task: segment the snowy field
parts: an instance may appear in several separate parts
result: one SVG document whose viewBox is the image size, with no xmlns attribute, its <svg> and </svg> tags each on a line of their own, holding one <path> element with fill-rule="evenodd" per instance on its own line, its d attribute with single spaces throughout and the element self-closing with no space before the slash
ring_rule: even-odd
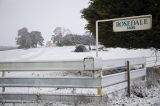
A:
<svg viewBox="0 0 160 106">
<path fill-rule="evenodd" d="M 73 52 L 75 48 L 74 46 L 70 46 L 66 47 L 58 47 L 48 48 L 44 48 L 24 49 L 26 50 L 20 49 L 10 50 L 4 51 L 0 51 L 0 62 L 7 61 L 11 62 L 18 61 L 52 61 L 71 60 L 82 59 L 86 57 L 96 57 L 96 51 L 84 52 Z M 127 58 L 142 57 L 146 57 L 147 59 L 147 67 L 151 67 L 155 65 L 160 65 L 159 58 L 157 62 L 156 62 L 155 53 L 156 52 L 150 49 L 138 49 L 134 50 L 134 49 L 129 50 L 120 48 L 108 48 L 104 50 L 106 51 L 99 51 L 99 57 L 100 57 L 105 60 L 108 59 L 118 59 Z M 160 88 L 159 86 L 157 87 L 153 87 L 153 89 L 147 90 L 148 96 L 145 98 L 140 98 L 134 95 L 131 96 L 131 98 L 125 97 L 127 96 L 122 96 L 118 93 L 114 94 L 116 96 L 113 96 L 109 103 L 111 104 L 107 106 L 113 105 L 114 106 L 149 106 L 152 104 L 160 104 L 156 101 L 160 100 Z M 27 76 L 37 76 L 41 77 L 52 76 L 68 76 L 68 73 L 62 72 L 53 73 L 49 72 L 40 73 L 36 72 L 30 72 L 23 74 L 23 72 L 15 73 L 17 72 L 11 72 L 6 74 L 7 77 L 18 76 L 26 77 Z M 33 92 L 38 93 L 42 92 L 51 93 L 57 91 L 55 92 L 72 92 L 72 90 L 68 90 L 64 89 L 56 90 L 56 88 L 52 89 L 52 92 L 51 91 L 51 89 L 42 89 L 36 88 L 31 90 L 27 88 L 24 88 L 24 91 L 27 91 L 27 93 Z M 17 93 L 18 89 L 14 88 L 13 90 L 9 89 L 8 91 L 13 91 Z M 70 73 L 70 76 L 75 76 L 75 74 Z M 159 51 L 156 55 L 159 56 Z M 155 106 L 160 106 L 158 105 L 152 105 Z"/>
<path fill-rule="evenodd" d="M 76 49 L 75 48 L 74 46 L 65 46 L 63 47 L 44 48 L 41 48 L 25 49 L 19 49 L 4 51 L 0 51 L 0 61 L 46 61 L 65 60 L 78 59 L 82 59 L 85 57 L 96 57 L 96 53 L 95 51 L 85 52 L 72 52 Z M 130 49 L 130 50 L 119 48 L 108 48 L 104 50 L 106 51 L 99 51 L 99 57 L 101 57 L 103 59 L 115 59 L 126 58 L 143 57 L 148 57 L 155 56 L 154 51 L 150 49 Z M 160 55 L 158 54 L 157 54 L 158 56 Z"/>
<path fill-rule="evenodd" d="M 0 61 L 24 61 L 41 60 L 47 61 L 50 60 L 62 60 L 79 59 L 83 59 L 83 58 L 88 56 L 93 57 L 95 57 L 96 53 L 95 51 L 88 52 L 78 53 L 73 52 L 75 48 L 74 46 L 71 46 L 67 47 L 59 47 L 47 48 L 43 48 L 25 49 L 27 50 L 19 49 L 5 51 L 1 51 L 0 54 Z M 101 57 L 103 59 L 115 59 L 120 58 L 137 57 L 142 57 L 147 56 L 145 57 L 151 56 L 152 52 L 150 49 L 143 50 L 145 49 L 131 50 L 124 49 L 118 48 L 108 48 L 107 51 L 100 51 L 99 53 L 99 57 Z"/>
<path fill-rule="evenodd" d="M 29 49 L 23 50 L 25 49 L 19 49 L 4 51 L 0 51 L 0 62 L 7 61 L 54 61 L 71 60 L 82 59 L 86 57 L 96 57 L 96 51 L 84 52 L 72 52 L 75 50 L 75 46 L 65 46 L 63 47 L 43 48 L 37 48 Z M 148 67 L 157 66 L 155 65 L 160 65 L 160 52 L 155 52 L 154 50 L 150 49 L 133 49 L 127 50 L 129 49 L 115 48 L 108 48 L 104 50 L 106 51 L 99 51 L 99 57 L 100 57 L 105 60 L 106 59 L 118 59 L 127 58 L 142 57 L 146 57 L 147 64 L 145 65 Z M 155 55 L 159 57 L 156 59 Z M 96 47 L 91 47 L 94 48 Z"/>
</svg>

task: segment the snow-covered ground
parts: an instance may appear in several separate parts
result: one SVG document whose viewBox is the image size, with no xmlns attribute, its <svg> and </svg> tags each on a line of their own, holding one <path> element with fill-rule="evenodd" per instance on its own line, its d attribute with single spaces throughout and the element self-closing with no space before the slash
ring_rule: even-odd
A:
<svg viewBox="0 0 160 106">
<path fill-rule="evenodd" d="M 96 57 L 96 51 L 84 52 L 73 52 L 75 48 L 74 46 L 65 46 L 67 47 L 63 47 L 43 48 L 38 48 L 28 49 L 22 50 L 24 49 L 19 49 L 4 51 L 0 51 L 0 62 L 7 61 L 13 61 L 11 62 L 18 61 L 54 61 L 69 60 L 82 59 L 89 56 L 90 57 Z M 160 64 L 159 60 L 157 63 L 155 57 L 152 57 L 155 55 L 153 50 L 149 49 L 138 49 L 134 50 L 134 49 L 129 50 L 120 48 L 108 48 L 104 51 L 99 51 L 99 57 L 101 57 L 103 59 L 115 59 L 126 58 L 143 57 L 147 57 L 147 65 L 148 67 L 151 66 L 158 64 L 159 65 Z M 160 86 L 159 88 L 155 87 L 154 86 L 152 90 L 151 88 L 148 92 L 149 92 L 149 96 L 144 99 L 145 98 L 140 98 L 133 95 L 132 94 L 131 98 L 128 98 L 124 96 L 116 96 L 110 101 L 110 105 L 119 106 L 117 105 L 124 106 L 139 106 L 137 105 L 144 106 L 150 106 L 150 104 L 159 103 L 156 101 L 160 100 Z M 40 73 L 34 72 L 30 72 L 23 74 L 23 72 L 15 73 L 17 72 L 6 73 L 7 76 L 38 76 L 42 77 L 47 76 L 57 76 L 57 74 L 61 76 L 64 76 L 69 75 L 63 72 L 53 73 L 51 75 L 51 72 Z M 56 88 L 52 89 L 37 89 L 36 88 L 31 90 L 28 88 L 24 88 L 24 91 L 26 91 L 29 93 L 34 91 L 35 93 L 38 92 L 44 92 L 51 93 L 51 90 L 54 92 Z M 60 89 L 59 91 L 57 90 L 56 92 L 72 92 L 72 90 Z M 11 90 L 12 88 L 8 90 L 11 91 L 18 91 L 14 88 L 13 90 Z M 158 56 L 160 55 L 158 54 L 157 54 Z M 154 105 L 157 106 L 159 105 Z"/>
<path fill-rule="evenodd" d="M 87 52 L 77 52 L 79 53 L 73 52 L 75 48 L 74 46 L 65 46 L 67 47 L 62 47 L 44 48 L 37 48 L 22 50 L 24 49 L 18 49 L 5 51 L 1 51 L 0 54 L 0 61 L 24 61 L 41 60 L 62 60 L 79 59 L 83 59 L 85 57 L 90 56 L 94 57 L 96 56 L 96 52 L 95 51 Z M 119 58 L 138 57 L 142 57 L 147 56 L 147 57 L 151 55 L 153 51 L 152 51 L 149 49 L 144 49 L 130 50 L 119 48 L 108 48 L 107 51 L 99 51 L 99 57 L 101 57 L 103 59 L 115 59 Z"/>
<path fill-rule="evenodd" d="M 66 46 L 62 47 L 44 48 L 40 48 L 24 49 L 19 49 L 4 51 L 0 51 L 0 62 L 3 61 L 54 61 L 69 60 L 82 59 L 89 56 L 90 57 L 96 57 L 96 51 L 84 52 L 72 52 L 75 50 L 75 46 Z M 127 50 L 129 49 L 115 48 L 108 48 L 104 51 L 99 51 L 99 57 L 101 57 L 103 59 L 116 59 L 127 58 L 142 57 L 146 57 L 147 61 L 147 67 L 150 67 L 156 65 L 160 65 L 160 57 L 158 57 L 158 61 L 156 61 L 156 59 L 155 55 L 160 56 L 160 54 L 158 51 L 157 54 L 154 50 L 150 49 L 133 49 Z M 92 48 L 94 48 L 93 46 Z"/>
</svg>

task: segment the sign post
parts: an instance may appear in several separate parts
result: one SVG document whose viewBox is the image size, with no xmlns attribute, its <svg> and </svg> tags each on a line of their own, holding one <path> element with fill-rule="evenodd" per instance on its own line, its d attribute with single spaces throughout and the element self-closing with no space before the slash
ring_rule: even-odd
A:
<svg viewBox="0 0 160 106">
<path fill-rule="evenodd" d="M 109 19 L 103 20 L 97 20 L 96 23 L 96 57 L 98 57 L 98 23 L 100 22 L 104 22 L 113 21 L 113 32 L 118 32 L 129 31 L 144 30 L 148 30 L 152 28 L 152 15 L 143 15 L 139 16 L 128 17 L 120 18 Z"/>
</svg>

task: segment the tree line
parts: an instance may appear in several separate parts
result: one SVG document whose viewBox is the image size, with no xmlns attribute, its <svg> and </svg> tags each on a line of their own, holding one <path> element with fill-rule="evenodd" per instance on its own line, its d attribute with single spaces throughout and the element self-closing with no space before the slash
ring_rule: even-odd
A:
<svg viewBox="0 0 160 106">
<path fill-rule="evenodd" d="M 51 39 L 53 43 L 54 43 L 58 46 L 69 46 L 78 44 L 89 45 L 95 45 L 95 40 L 93 36 L 92 36 L 90 32 L 86 31 L 87 32 L 83 35 L 73 34 L 69 31 L 68 32 L 68 28 L 67 30 L 63 30 L 65 29 L 61 27 L 57 27 L 53 32 L 54 32 L 54 35 L 52 35 Z"/>
<path fill-rule="evenodd" d="M 54 33 L 51 37 L 50 42 L 49 40 L 46 44 L 47 47 L 49 44 L 50 43 L 55 44 L 57 46 L 68 46 L 80 44 L 89 45 L 89 46 L 91 45 L 95 45 L 95 40 L 93 36 L 87 31 L 84 35 L 72 34 L 70 30 L 62 27 L 56 27 L 53 32 Z M 44 44 L 44 39 L 40 31 L 34 31 L 28 32 L 28 29 L 24 27 L 24 28 L 19 29 L 18 32 L 18 37 L 16 37 L 16 44 L 19 45 L 19 48 L 36 48 L 38 46 L 43 46 Z"/>
<path fill-rule="evenodd" d="M 95 38 L 93 36 L 87 35 L 81 35 L 73 34 L 69 34 L 65 36 L 63 37 L 64 36 L 55 35 L 57 36 L 53 35 L 52 38 L 52 42 L 53 42 L 58 46 L 70 46 L 79 44 L 88 45 L 95 45 Z"/>
</svg>

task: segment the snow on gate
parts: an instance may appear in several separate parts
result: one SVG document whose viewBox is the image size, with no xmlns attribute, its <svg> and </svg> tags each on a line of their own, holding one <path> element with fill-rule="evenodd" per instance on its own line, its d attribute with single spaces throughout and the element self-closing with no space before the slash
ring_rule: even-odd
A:
<svg viewBox="0 0 160 106">
<path fill-rule="evenodd" d="M 128 84 L 127 70 L 126 62 L 129 61 L 130 76 L 130 80 L 138 78 L 145 77 L 146 73 L 146 66 L 145 68 L 146 60 L 144 57 L 138 58 L 127 58 L 121 59 L 103 60 L 100 58 L 96 58 L 88 57 L 81 60 L 56 61 L 30 61 L 24 62 L 26 61 L 10 62 L 0 62 L 0 71 L 2 72 L 2 76 L 0 79 L 0 86 L 2 89 L 0 96 L 0 101 L 3 102 L 30 102 L 34 102 L 38 100 L 57 100 L 57 96 L 84 96 L 88 97 L 105 96 L 111 93 L 122 89 L 127 88 Z M 46 72 L 50 72 L 54 73 L 59 72 L 65 73 L 68 72 L 67 76 L 59 76 L 61 77 L 54 76 L 50 77 L 42 76 L 37 77 L 29 76 L 17 76 L 17 73 L 25 74 L 25 72 L 31 72 L 33 71 Z M 82 75 L 78 75 L 71 76 L 68 74 L 78 72 L 83 73 L 88 75 L 86 76 Z M 11 74 L 16 72 L 15 77 Z M 39 91 L 44 88 L 45 90 Z M 48 90 L 46 93 L 46 88 Z"/>
</svg>

